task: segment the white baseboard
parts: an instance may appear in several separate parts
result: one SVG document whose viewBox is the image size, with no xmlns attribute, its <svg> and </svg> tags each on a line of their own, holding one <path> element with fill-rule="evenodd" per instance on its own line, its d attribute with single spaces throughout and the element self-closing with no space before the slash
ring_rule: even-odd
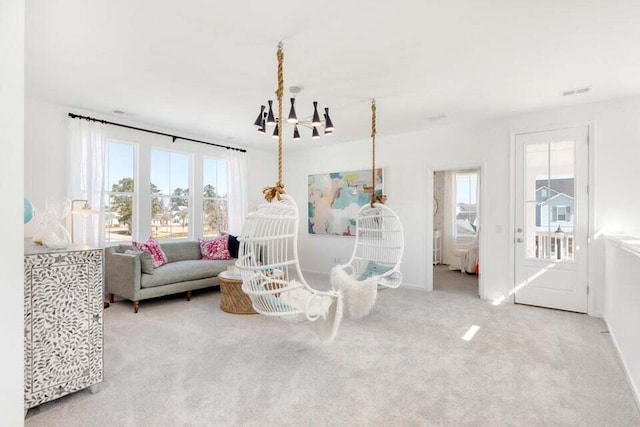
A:
<svg viewBox="0 0 640 427">
<path fill-rule="evenodd" d="M 432 292 L 429 290 L 424 286 L 410 283 L 403 282 L 400 287 L 407 287 L 413 289 L 419 290 L 427 292 Z"/>
<path fill-rule="evenodd" d="M 634 381 L 629 370 L 626 362 L 623 356 L 617 341 L 614 333 L 609 326 L 609 324 L 607 321 L 606 316 L 603 316 L 603 319 L 606 325 L 617 353 L 618 357 L 622 364 L 628 382 L 633 392 L 638 409 L 640 410 L 640 390 Z"/>
</svg>

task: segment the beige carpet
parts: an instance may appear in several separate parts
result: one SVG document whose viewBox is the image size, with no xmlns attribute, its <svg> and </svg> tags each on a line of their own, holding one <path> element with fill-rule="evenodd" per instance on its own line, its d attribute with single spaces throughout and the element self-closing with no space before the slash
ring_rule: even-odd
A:
<svg viewBox="0 0 640 427">
<path fill-rule="evenodd" d="M 470 293 L 454 291 L 441 282 L 433 293 L 406 288 L 380 291 L 373 313 L 357 322 L 344 318 L 335 343 L 322 347 L 307 327 L 257 315 L 231 315 L 219 310 L 220 293 L 215 289 L 196 293 L 189 303 L 180 296 L 143 302 L 137 315 L 128 303 L 116 303 L 105 311 L 105 379 L 96 395 L 84 390 L 29 410 L 25 426 L 404 426 L 639 426 L 640 414 L 602 320 L 584 315 L 511 304 L 493 306 Z M 460 339 L 473 324 L 481 327 L 471 341 Z M 324 276 L 309 276 L 316 287 L 327 287 Z"/>
</svg>

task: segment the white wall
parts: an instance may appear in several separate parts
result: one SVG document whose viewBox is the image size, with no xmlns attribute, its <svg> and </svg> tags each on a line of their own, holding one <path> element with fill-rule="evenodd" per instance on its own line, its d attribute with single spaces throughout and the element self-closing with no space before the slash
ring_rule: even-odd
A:
<svg viewBox="0 0 640 427">
<path fill-rule="evenodd" d="M 0 141 L 2 145 L 2 168 L 0 168 L 0 191 L 3 195 L 2 220 L 0 224 L 0 232 L 5 249 L 0 258 L 0 280 L 3 307 L 0 311 L 0 341 L 2 360 L 0 371 L 0 424 L 10 426 L 23 425 L 23 303 L 24 299 L 23 272 L 23 189 L 24 99 L 24 2 L 19 0 L 0 1 L 0 84 Z"/>
<path fill-rule="evenodd" d="M 27 97 L 25 105 L 25 195 L 30 198 L 38 208 L 43 208 L 48 197 L 66 197 L 66 152 L 67 130 L 69 112 L 81 114 L 125 124 L 146 128 L 226 145 L 236 145 L 214 141 L 205 136 L 195 135 L 147 124 L 137 122 L 121 117 L 110 116 L 72 107 L 49 103 Z M 106 131 L 109 138 L 139 143 L 141 146 L 167 148 L 205 154 L 213 156 L 220 152 L 225 153 L 226 149 L 190 142 L 177 140 L 174 144 L 170 138 L 114 126 L 107 126 Z M 256 206 L 262 199 L 262 188 L 265 177 L 274 182 L 276 174 L 275 163 L 275 155 L 271 152 L 250 148 L 247 153 L 249 207 Z M 24 235 L 29 238 L 33 235 L 36 226 L 35 222 L 26 225 Z"/>
<path fill-rule="evenodd" d="M 605 301 L 604 316 L 613 341 L 619 354 L 639 406 L 640 406 L 640 341 L 638 331 L 638 325 L 640 325 L 640 282 L 637 278 L 640 274 L 640 245 L 637 238 L 629 238 L 608 235 L 605 239 L 606 266 L 605 271 Z"/>
<path fill-rule="evenodd" d="M 377 148 L 377 165 L 385 168 L 385 191 L 389 198 L 388 204 L 401 216 L 406 232 L 406 246 L 402 269 L 406 283 L 432 289 L 431 263 L 428 254 L 431 246 L 432 222 L 431 206 L 433 170 L 479 165 L 483 167 L 483 205 L 481 253 L 481 272 L 485 299 L 494 299 L 507 295 L 513 286 L 511 252 L 512 248 L 510 199 L 511 133 L 515 131 L 552 129 L 575 123 L 593 123 L 593 183 L 592 195 L 594 237 L 602 230 L 632 232 L 640 230 L 640 216 L 636 215 L 640 207 L 640 169 L 636 164 L 640 154 L 640 97 L 623 99 L 532 113 L 478 123 L 443 126 L 420 132 L 393 136 L 384 136 L 384 129 L 378 129 Z M 308 174 L 354 169 L 369 168 L 371 156 L 370 139 L 365 139 L 342 145 L 330 145 L 289 153 L 285 158 L 285 185 L 301 206 L 307 206 L 306 186 Z M 308 235 L 306 228 L 306 209 L 302 209 L 300 249 L 302 269 L 329 272 L 337 255 L 344 263 L 350 255 L 354 240 L 350 238 Z M 590 250 L 590 314 L 601 317 L 603 309 L 604 256 L 602 239 L 594 238 Z M 369 132 L 364 127 L 363 136 Z"/>
</svg>

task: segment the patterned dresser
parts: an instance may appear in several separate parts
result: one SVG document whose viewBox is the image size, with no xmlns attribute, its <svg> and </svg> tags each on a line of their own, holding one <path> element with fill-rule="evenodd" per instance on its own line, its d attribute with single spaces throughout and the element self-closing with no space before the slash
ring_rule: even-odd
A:
<svg viewBox="0 0 640 427">
<path fill-rule="evenodd" d="M 89 387 L 92 392 L 97 392 L 97 385 L 103 378 L 103 250 L 82 246 L 71 246 L 63 250 L 54 250 L 25 241 L 24 272 L 25 283 L 24 314 L 24 385 L 25 413 L 30 408 L 73 392 Z"/>
</svg>

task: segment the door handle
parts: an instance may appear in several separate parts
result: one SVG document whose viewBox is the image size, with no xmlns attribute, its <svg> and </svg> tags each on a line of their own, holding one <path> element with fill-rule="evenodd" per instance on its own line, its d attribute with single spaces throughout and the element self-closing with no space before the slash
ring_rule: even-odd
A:
<svg viewBox="0 0 640 427">
<path fill-rule="evenodd" d="M 523 239 L 522 238 L 518 238 L 517 237 L 516 242 L 519 243 L 523 242 Z"/>
<path fill-rule="evenodd" d="M 515 230 L 519 233 L 522 233 L 523 231 L 523 229 L 521 228 L 517 228 L 517 230 Z"/>
</svg>

